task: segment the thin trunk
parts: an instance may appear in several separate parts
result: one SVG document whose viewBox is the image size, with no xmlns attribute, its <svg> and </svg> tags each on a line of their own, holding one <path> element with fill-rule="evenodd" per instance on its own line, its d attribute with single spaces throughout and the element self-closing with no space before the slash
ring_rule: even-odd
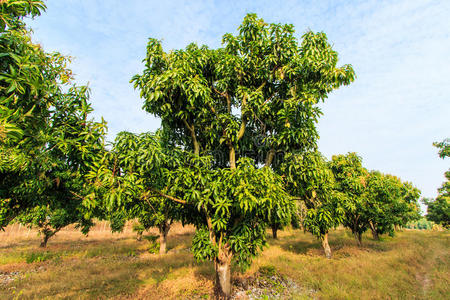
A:
<svg viewBox="0 0 450 300">
<path fill-rule="evenodd" d="M 272 231 L 273 239 L 277 239 L 278 224 L 273 224 L 272 227 Z"/>
<path fill-rule="evenodd" d="M 331 249 L 328 242 L 328 233 L 327 233 L 323 236 L 322 240 L 322 244 L 325 254 L 328 259 L 331 259 L 332 256 Z"/>
<path fill-rule="evenodd" d="M 216 274 L 214 288 L 214 295 L 215 299 L 221 299 L 219 300 L 227 299 L 231 299 L 231 253 L 227 250 L 219 250 L 219 255 L 214 261 L 215 268 Z"/>
<path fill-rule="evenodd" d="M 195 133 L 193 133 L 193 137 L 194 149 L 194 154 L 198 156 L 199 156 L 200 152 L 200 146 L 195 137 Z"/>
<path fill-rule="evenodd" d="M 359 247 L 363 246 L 362 245 L 362 234 L 357 232 L 353 232 L 355 239 L 357 242 Z"/>
<path fill-rule="evenodd" d="M 375 240 L 379 240 L 379 236 L 377 231 L 373 229 L 371 229 L 373 238 Z"/>
<path fill-rule="evenodd" d="M 374 226 L 373 222 L 369 222 L 370 227 L 373 237 L 374 240 L 379 240 L 379 236 L 375 225 Z"/>
<path fill-rule="evenodd" d="M 161 254 L 165 254 L 166 253 L 167 245 L 167 236 L 170 229 L 170 225 L 166 222 L 159 227 L 160 236 L 159 240 L 160 244 L 160 249 L 159 253 Z"/>
<path fill-rule="evenodd" d="M 143 232 L 139 231 L 137 233 L 136 240 L 138 241 L 142 241 Z"/>
<path fill-rule="evenodd" d="M 43 237 L 41 241 L 40 246 L 41 247 L 45 248 L 47 245 L 47 243 L 50 237 L 52 236 L 51 233 L 50 233 L 46 231 L 47 232 L 43 232 Z"/>
<path fill-rule="evenodd" d="M 235 149 L 231 144 L 229 147 L 229 157 L 230 165 L 230 169 L 236 169 L 236 158 Z"/>
<path fill-rule="evenodd" d="M 275 154 L 275 150 L 274 149 L 270 149 L 267 154 L 265 162 L 265 166 L 268 167 L 270 167 L 274 158 Z"/>
<path fill-rule="evenodd" d="M 362 245 L 361 238 L 362 240 L 362 233 L 361 233 L 357 230 L 359 229 L 358 224 L 358 220 L 360 216 L 357 216 L 354 220 L 353 225 L 353 229 L 352 231 L 354 235 L 357 242 L 358 242 L 358 246 L 361 247 Z"/>
<path fill-rule="evenodd" d="M 185 125 L 188 129 L 190 132 L 194 148 L 194 154 L 198 156 L 200 153 L 200 146 L 196 137 L 195 131 L 195 127 L 194 124 L 190 125 L 184 118 L 183 121 Z"/>
</svg>

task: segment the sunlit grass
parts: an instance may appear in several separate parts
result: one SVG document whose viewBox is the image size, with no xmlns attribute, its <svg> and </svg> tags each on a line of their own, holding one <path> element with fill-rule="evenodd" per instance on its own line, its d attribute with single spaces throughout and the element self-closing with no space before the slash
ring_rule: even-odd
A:
<svg viewBox="0 0 450 300">
<path fill-rule="evenodd" d="M 0 234 L 0 272 L 7 274 L 18 271 L 20 275 L 7 284 L 0 284 L 0 299 L 70 298 L 83 299 L 182 299 L 198 299 L 210 297 L 214 276 L 214 268 L 210 262 L 199 263 L 195 261 L 189 249 L 193 231 L 192 227 L 183 228 L 179 224 L 170 232 L 168 245 L 169 253 L 163 256 L 148 253 L 148 241 L 136 241 L 134 233 L 128 228 L 122 234 L 110 234 L 104 225 L 99 225 L 86 237 L 71 229 L 63 231 L 50 241 L 46 249 L 39 248 L 39 238 L 32 232 L 16 228 L 13 236 L 10 230 Z M 324 258 L 319 242 L 309 234 L 298 230 L 280 232 L 278 240 L 268 239 L 268 247 L 245 274 L 235 272 L 233 278 L 237 280 L 250 276 L 258 270 L 268 268 L 294 280 L 304 290 L 295 299 L 318 298 L 323 299 L 445 299 L 449 293 L 449 236 L 447 232 L 418 231 L 412 230 L 398 233 L 394 238 L 384 237 L 382 241 L 374 241 L 365 235 L 363 248 L 358 248 L 351 235 L 346 230 L 338 230 L 331 233 L 330 242 L 333 252 L 333 260 Z"/>
</svg>

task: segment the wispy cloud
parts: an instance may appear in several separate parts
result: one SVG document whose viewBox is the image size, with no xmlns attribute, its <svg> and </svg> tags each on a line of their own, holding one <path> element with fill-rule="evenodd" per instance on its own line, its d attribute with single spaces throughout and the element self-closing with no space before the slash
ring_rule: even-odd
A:
<svg viewBox="0 0 450 300">
<path fill-rule="evenodd" d="M 110 126 L 110 139 L 120 130 L 140 132 L 158 129 L 159 121 L 141 110 L 142 101 L 129 82 L 130 78 L 141 71 L 148 36 L 162 39 L 166 50 L 185 47 L 190 41 L 218 48 L 224 32 L 234 32 L 247 12 L 254 12 L 269 22 L 291 23 L 295 25 L 299 39 L 307 29 L 326 32 L 335 49 L 339 52 L 341 64 L 352 63 L 358 76 L 355 83 L 332 94 L 323 106 L 324 115 L 320 121 L 320 150 L 329 157 L 333 154 L 355 151 L 362 155 L 368 168 L 395 174 L 416 184 L 426 196 L 434 196 L 449 164 L 438 158 L 431 143 L 450 136 L 450 81 L 447 73 L 450 69 L 450 21 L 450 2 L 409 0 L 397 1 L 167 1 L 102 1 L 50 0 L 46 14 L 30 23 L 35 31 L 35 37 L 47 50 L 57 50 L 75 57 L 73 65 L 79 83 L 89 82 L 96 116 L 104 116 Z"/>
</svg>

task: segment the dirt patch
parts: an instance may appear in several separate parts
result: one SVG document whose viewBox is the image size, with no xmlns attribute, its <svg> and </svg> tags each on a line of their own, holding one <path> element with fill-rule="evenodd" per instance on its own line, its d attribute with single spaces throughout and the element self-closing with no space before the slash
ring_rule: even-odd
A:
<svg viewBox="0 0 450 300">
<path fill-rule="evenodd" d="M 13 271 L 15 272 L 4 273 L 0 273 L 0 286 L 9 284 L 10 283 L 23 276 L 23 274 L 22 273 L 18 271 Z"/>
<path fill-rule="evenodd" d="M 252 300 L 255 299 L 288 299 L 294 296 L 304 295 L 314 299 L 315 290 L 306 289 L 300 286 L 293 280 L 280 274 L 271 266 L 266 266 L 260 268 L 256 273 L 251 276 L 242 278 L 236 278 L 233 283 L 233 293 L 232 298 L 237 300 L 246 299 Z"/>
</svg>

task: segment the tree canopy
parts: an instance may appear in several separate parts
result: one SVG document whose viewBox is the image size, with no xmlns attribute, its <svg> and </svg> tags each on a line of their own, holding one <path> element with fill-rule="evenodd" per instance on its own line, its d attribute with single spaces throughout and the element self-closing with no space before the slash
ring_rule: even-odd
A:
<svg viewBox="0 0 450 300">
<path fill-rule="evenodd" d="M 183 159 L 183 152 L 166 145 L 161 131 L 155 134 L 145 133 L 139 135 L 127 132 L 120 132 L 117 136 L 109 151 L 105 151 L 102 160 L 98 161 L 87 176 L 94 183 L 85 202 L 91 209 L 95 208 L 103 212 L 103 217 L 111 221 L 113 230 L 120 231 L 127 220 L 138 219 L 143 228 L 157 227 L 160 232 L 160 253 L 165 253 L 166 237 L 174 220 L 186 221 L 183 215 L 189 213 L 180 209 L 181 204 L 175 201 L 169 201 L 158 193 L 166 193 L 169 186 L 169 178 Z"/>
<path fill-rule="evenodd" d="M 438 190 L 438 195 L 434 201 L 430 199 L 424 201 L 427 206 L 427 219 L 448 228 L 450 227 L 450 170 L 445 172 L 445 181 L 442 185 Z M 439 149 L 439 156 L 443 159 L 450 157 L 450 139 L 446 139 L 441 142 L 432 144 Z"/>
<path fill-rule="evenodd" d="M 297 201 L 302 201 L 306 210 L 304 214 L 303 227 L 321 240 L 327 257 L 331 259 L 331 250 L 328 241 L 328 234 L 329 230 L 338 226 L 344 221 L 343 194 L 336 189 L 334 176 L 325 159 L 320 152 L 311 152 L 301 154 L 287 155 L 281 167 L 282 173 L 284 173 L 287 185 L 287 189 L 290 194 L 296 197 Z"/>
<path fill-rule="evenodd" d="M 182 168 L 177 177 L 182 179 L 171 183 L 168 194 L 178 198 L 197 209 L 197 233 L 194 239 L 194 255 L 199 258 L 208 258 L 215 261 L 218 276 L 216 284 L 220 293 L 229 294 L 229 264 L 233 258 L 238 264 L 246 265 L 264 243 L 264 231 L 270 215 L 275 213 L 281 216 L 289 213 L 291 199 L 285 192 L 282 178 L 271 168 L 281 163 L 285 152 L 313 150 L 317 148 L 318 133 L 315 127 L 321 112 L 317 104 L 325 99 L 331 91 L 354 80 L 354 71 L 350 65 L 337 66 L 337 54 L 331 47 L 324 33 L 305 32 L 301 44 L 295 39 L 293 25 L 268 24 L 254 14 L 250 14 L 245 17 L 237 35 L 227 34 L 223 35 L 223 47 L 216 49 L 190 44 L 185 49 L 164 52 L 160 40 L 149 39 L 144 71 L 132 79 L 144 99 L 143 109 L 161 118 L 163 130 L 169 135 L 170 143 L 198 156 L 203 163 L 187 168 Z"/>
<path fill-rule="evenodd" d="M 143 109 L 161 119 L 161 128 L 155 133 L 120 132 L 111 144 L 105 145 L 106 122 L 92 120 L 88 86 L 76 86 L 69 67 L 70 58 L 57 53 L 48 53 L 32 42 L 23 18 L 39 16 L 45 8 L 43 1 L 6 0 L 0 3 L 0 229 L 15 221 L 39 229 L 43 236 L 41 245 L 65 226 L 76 223 L 85 234 L 93 224 L 93 218 L 110 220 L 113 231 L 121 231 L 127 221 L 137 219 L 143 228 L 158 227 L 160 234 L 160 253 L 166 253 L 166 237 L 174 220 L 196 226 L 191 248 L 195 259 L 213 261 L 216 273 L 215 294 L 217 298 L 229 298 L 231 291 L 231 264 L 247 269 L 266 243 L 266 229 L 271 226 L 275 237 L 278 229 L 288 224 L 295 214 L 298 206 L 302 207 L 302 227 L 321 240 L 326 256 L 332 258 L 327 233 L 341 224 L 351 230 L 360 246 L 363 233 L 370 229 L 375 239 L 381 234 L 393 234 L 394 228 L 419 219 L 418 199 L 421 192 L 410 183 L 388 174 L 366 170 L 359 154 L 334 155 L 330 162 L 319 152 L 317 123 L 322 113 L 319 104 L 325 101 L 331 92 L 354 81 L 355 75 L 351 65 L 338 66 L 338 53 L 333 50 L 324 33 L 305 32 L 299 42 L 291 25 L 266 23 L 254 14 L 246 15 L 236 34 L 224 34 L 221 47 L 216 49 L 190 44 L 184 49 L 164 51 L 160 40 L 149 38 L 143 72 L 130 79 L 143 99 Z M 435 201 L 427 200 L 428 218 L 449 228 L 450 175 L 449 171 Z M 450 156 L 449 140 L 434 144 L 442 158 Z"/>
<path fill-rule="evenodd" d="M 32 43 L 29 32 L 22 19 L 27 16 L 38 16 L 45 7 L 42 1 L 10 1 L 1 1 L 0 21 L 0 109 L 1 113 L 0 124 L 0 228 L 4 227 L 16 217 L 22 214 L 21 221 L 36 224 L 56 225 L 52 232 L 75 221 L 86 230 L 91 224 L 91 214 L 83 208 L 84 174 L 89 170 L 89 166 L 102 151 L 106 125 L 104 121 L 96 122 L 88 117 L 92 110 L 89 100 L 89 91 L 87 86 L 74 86 L 72 72 L 67 67 L 70 59 L 56 52 L 52 53 L 45 52 L 40 45 Z M 24 217 L 27 211 L 36 218 Z"/>
</svg>

